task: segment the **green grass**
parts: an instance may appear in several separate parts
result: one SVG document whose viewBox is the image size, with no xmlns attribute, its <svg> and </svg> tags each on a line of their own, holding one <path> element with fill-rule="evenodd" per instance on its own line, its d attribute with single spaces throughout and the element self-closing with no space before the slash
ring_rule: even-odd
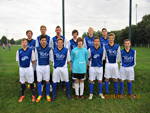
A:
<svg viewBox="0 0 150 113">
<path fill-rule="evenodd" d="M 67 100 L 67 99 L 64 93 L 60 88 L 58 92 L 58 97 L 56 101 L 50 103 L 46 102 L 44 97 L 40 103 L 32 103 L 31 101 L 30 94 L 31 96 L 30 90 L 26 90 L 26 95 L 27 95 L 25 99 L 21 104 L 17 102 L 19 94 L 20 86 L 19 82 L 18 67 L 16 62 L 15 59 L 16 50 L 18 49 L 18 46 L 14 46 L 11 51 L 6 50 L 2 50 L 2 48 L 0 48 L 0 113 L 101 113 L 99 112 L 106 113 L 150 113 L 150 49 L 146 48 L 135 48 L 137 51 L 137 65 L 135 69 L 135 81 L 133 85 L 133 92 L 138 95 L 139 95 L 139 99 L 127 99 L 129 98 L 121 99 L 107 99 L 103 100 L 99 99 L 95 94 L 93 101 L 89 101 L 88 99 L 82 100 Z M 87 79 L 86 81 L 86 86 L 85 95 L 88 95 L 88 90 Z"/>
</svg>

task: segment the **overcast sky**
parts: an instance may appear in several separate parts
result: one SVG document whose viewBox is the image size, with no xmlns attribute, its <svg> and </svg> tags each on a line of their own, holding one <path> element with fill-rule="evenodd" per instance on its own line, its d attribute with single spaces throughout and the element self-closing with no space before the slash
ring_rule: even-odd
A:
<svg viewBox="0 0 150 113">
<path fill-rule="evenodd" d="M 0 36 L 5 35 L 10 39 L 12 38 L 17 39 L 21 38 L 26 37 L 25 32 L 25 31 L 29 29 L 33 30 L 34 33 L 33 38 L 36 39 L 37 35 L 41 34 L 40 33 L 39 27 L 43 24 L 47 26 L 47 34 L 51 36 L 52 38 L 55 34 L 55 27 L 58 25 L 62 26 L 62 8 L 61 6 L 62 0 L 0 0 Z M 129 10 L 129 0 L 65 0 L 66 25 L 66 35 L 67 39 L 68 39 L 72 38 L 71 33 L 73 29 L 78 29 L 80 34 L 79 33 L 80 36 L 85 32 L 87 31 L 88 27 L 93 27 L 96 31 L 102 29 L 100 28 L 106 27 L 109 31 L 114 30 L 119 30 L 124 28 L 129 25 L 128 24 L 129 18 L 128 20 Z M 136 15 L 135 10 L 136 10 L 135 6 L 137 2 L 138 5 L 137 13 L 138 17 L 137 20 L 140 22 L 144 14 L 150 14 L 150 0 L 132 0 L 133 2 L 132 7 L 133 5 L 132 24 L 136 24 Z"/>
</svg>

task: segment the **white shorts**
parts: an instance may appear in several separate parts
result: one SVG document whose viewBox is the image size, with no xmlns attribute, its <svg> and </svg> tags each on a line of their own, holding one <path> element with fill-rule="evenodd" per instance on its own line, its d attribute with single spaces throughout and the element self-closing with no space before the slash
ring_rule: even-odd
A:
<svg viewBox="0 0 150 113">
<path fill-rule="evenodd" d="M 30 84 L 34 82 L 34 78 L 33 67 L 31 66 L 26 68 L 20 67 L 19 68 L 19 73 L 20 79 L 20 83 L 23 84 L 26 82 L 30 83 Z"/>
<path fill-rule="evenodd" d="M 37 81 L 40 82 L 43 80 L 48 81 L 50 80 L 50 66 L 49 65 L 41 66 L 37 65 L 36 69 L 37 75 Z"/>
<path fill-rule="evenodd" d="M 54 69 L 52 77 L 52 79 L 54 83 L 59 82 L 61 81 L 59 80 L 66 82 L 70 81 L 69 80 L 68 68 L 64 67 L 56 67 L 58 68 Z"/>
<path fill-rule="evenodd" d="M 119 71 L 118 64 L 116 63 L 106 63 L 105 68 L 105 73 L 104 77 L 108 79 L 111 78 L 113 78 L 118 79 L 119 77 Z"/>
<path fill-rule="evenodd" d="M 134 80 L 134 75 L 135 77 L 134 72 L 134 67 L 121 67 L 120 70 L 120 79 L 123 80 Z"/>
<path fill-rule="evenodd" d="M 89 70 L 89 80 L 93 81 L 94 80 L 102 80 L 103 74 L 103 68 L 101 67 L 90 67 Z"/>
</svg>

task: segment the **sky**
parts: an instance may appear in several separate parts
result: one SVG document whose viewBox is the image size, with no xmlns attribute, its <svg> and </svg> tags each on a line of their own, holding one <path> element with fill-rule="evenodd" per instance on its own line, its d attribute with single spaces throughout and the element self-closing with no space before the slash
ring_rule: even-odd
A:
<svg viewBox="0 0 150 113">
<path fill-rule="evenodd" d="M 26 36 L 25 32 L 30 29 L 34 32 L 33 37 L 35 40 L 37 36 L 40 35 L 40 26 L 42 25 L 46 25 L 47 27 L 47 34 L 51 37 L 55 36 L 55 27 L 58 25 L 62 26 L 62 0 L 0 0 L 0 38 L 4 35 L 10 39 L 13 38 L 16 40 L 21 38 L 25 38 Z M 104 27 L 105 27 L 109 30 L 108 31 L 124 29 L 127 25 L 128 27 L 129 19 L 129 0 L 65 0 L 65 17 L 66 37 L 69 41 L 72 37 L 71 33 L 73 29 L 77 29 L 79 32 L 79 36 L 82 36 L 83 33 L 87 31 L 89 27 L 93 27 L 95 31 L 100 30 Z M 141 21 L 143 16 L 147 14 L 150 14 L 150 0 L 131 0 L 133 1 L 132 6 L 132 24 L 136 24 L 136 4 L 138 4 L 137 11 L 137 22 Z"/>
</svg>

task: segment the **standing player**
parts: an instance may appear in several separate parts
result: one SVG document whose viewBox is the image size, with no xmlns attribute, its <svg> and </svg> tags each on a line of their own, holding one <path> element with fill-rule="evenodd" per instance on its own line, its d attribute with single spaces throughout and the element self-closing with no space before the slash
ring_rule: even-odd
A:
<svg viewBox="0 0 150 113">
<path fill-rule="evenodd" d="M 41 35 L 37 37 L 36 42 L 36 47 L 39 47 L 40 45 L 40 39 L 42 35 L 45 36 L 46 36 L 47 44 L 50 48 L 51 47 L 50 42 L 50 35 L 49 37 L 46 33 L 47 29 L 45 25 L 41 25 L 40 29 Z"/>
<path fill-rule="evenodd" d="M 108 33 L 106 28 L 103 28 L 102 31 L 102 36 L 100 38 L 101 47 L 105 47 L 103 46 L 108 45 L 109 42 L 108 37 Z"/>
<path fill-rule="evenodd" d="M 28 43 L 28 47 L 34 50 L 35 50 L 35 48 L 36 40 L 32 39 L 33 33 L 31 30 L 27 30 L 26 33 Z M 38 82 L 37 81 L 36 70 L 36 63 L 33 64 L 34 74 L 34 83 Z"/>
<path fill-rule="evenodd" d="M 51 101 L 50 94 L 50 82 L 49 84 L 50 76 L 50 64 L 49 66 L 50 62 L 49 64 L 50 60 L 50 48 L 47 44 L 46 35 L 42 35 L 40 38 L 40 45 L 42 45 L 38 47 L 37 46 L 35 50 L 37 62 L 37 68 L 36 66 L 37 74 L 37 79 L 38 85 L 37 83 L 38 95 L 38 99 L 37 97 L 36 102 L 39 102 L 41 100 L 42 96 L 42 83 L 41 83 L 43 79 L 46 83 L 46 98 L 49 103 Z"/>
<path fill-rule="evenodd" d="M 82 38 L 78 38 L 77 41 L 78 46 L 72 50 L 71 55 L 72 69 L 73 77 L 75 80 L 75 94 L 76 96 L 74 97 L 79 98 L 79 97 L 84 98 L 83 94 L 84 92 L 84 83 L 87 66 L 88 60 L 88 52 L 86 48 L 83 48 L 83 40 Z M 80 88 L 80 92 L 79 94 L 79 90 Z"/>
<path fill-rule="evenodd" d="M 91 47 L 89 50 L 89 59 L 90 61 L 89 68 L 90 66 L 89 71 L 89 86 L 90 94 L 89 98 L 91 101 L 93 97 L 94 83 L 95 80 L 98 80 L 98 93 L 101 98 L 104 99 L 104 97 L 102 93 L 102 81 L 103 69 L 102 65 L 103 67 L 103 61 L 105 57 L 105 53 L 103 47 L 100 47 L 100 41 L 99 37 L 95 37 L 94 40 L 94 47 Z"/>
<path fill-rule="evenodd" d="M 128 94 L 129 96 L 134 98 L 134 95 L 132 95 L 132 82 L 134 79 L 134 68 L 136 64 L 136 50 L 131 49 L 131 41 L 129 39 L 125 39 L 124 42 L 124 46 L 126 47 L 122 50 L 121 51 L 121 61 L 120 76 L 121 81 L 120 84 L 120 93 L 122 97 L 124 93 L 124 80 L 125 80 L 129 81 L 127 82 L 128 90 Z"/>
<path fill-rule="evenodd" d="M 94 29 L 91 27 L 89 27 L 88 32 L 88 36 L 84 37 L 84 47 L 88 49 L 89 49 L 89 48 L 94 46 L 93 42 L 94 40 Z"/>
<path fill-rule="evenodd" d="M 106 61 L 105 76 L 104 74 L 105 80 L 105 84 L 106 94 L 109 94 L 109 79 L 112 78 L 114 83 L 114 89 L 116 97 L 118 94 L 118 82 L 119 74 L 118 63 L 120 60 L 120 46 L 114 42 L 115 40 L 115 35 L 114 33 L 110 33 L 109 36 L 109 44 L 105 46 L 106 56 Z"/>
<path fill-rule="evenodd" d="M 52 38 L 51 43 L 52 50 L 53 49 L 57 48 L 58 43 L 57 45 L 57 40 L 58 38 L 62 38 L 64 42 L 64 47 L 66 47 L 66 41 L 65 37 L 61 35 L 61 27 L 60 26 L 56 26 L 55 33 L 56 31 L 56 36 Z"/>
<path fill-rule="evenodd" d="M 70 61 L 70 55 L 68 49 L 63 46 L 64 44 L 63 45 L 63 40 L 62 38 L 58 38 L 57 41 L 58 46 L 52 51 L 51 52 L 52 57 L 51 58 L 52 61 L 54 66 L 53 77 L 52 75 L 53 81 L 53 85 L 52 96 L 52 100 L 55 100 L 56 99 L 56 95 L 57 83 L 61 82 L 60 81 L 60 80 L 65 82 L 66 86 L 66 94 L 68 99 L 70 99 L 71 98 L 70 93 L 70 89 L 69 76 L 68 72 L 67 63 L 71 62 Z"/>
<path fill-rule="evenodd" d="M 30 85 L 30 86 L 32 93 L 32 102 L 36 101 L 35 100 L 35 91 L 33 83 L 34 79 L 32 64 L 31 62 L 33 62 L 34 64 L 35 59 L 35 55 L 34 51 L 30 48 L 28 48 L 27 44 L 27 40 L 25 39 L 24 38 L 21 42 L 22 48 L 17 51 L 16 56 L 16 61 L 18 61 L 19 67 L 19 72 L 21 87 L 21 95 L 18 101 L 18 102 L 22 102 L 25 97 L 24 93 L 26 88 L 25 82 L 29 83 Z"/>
</svg>

